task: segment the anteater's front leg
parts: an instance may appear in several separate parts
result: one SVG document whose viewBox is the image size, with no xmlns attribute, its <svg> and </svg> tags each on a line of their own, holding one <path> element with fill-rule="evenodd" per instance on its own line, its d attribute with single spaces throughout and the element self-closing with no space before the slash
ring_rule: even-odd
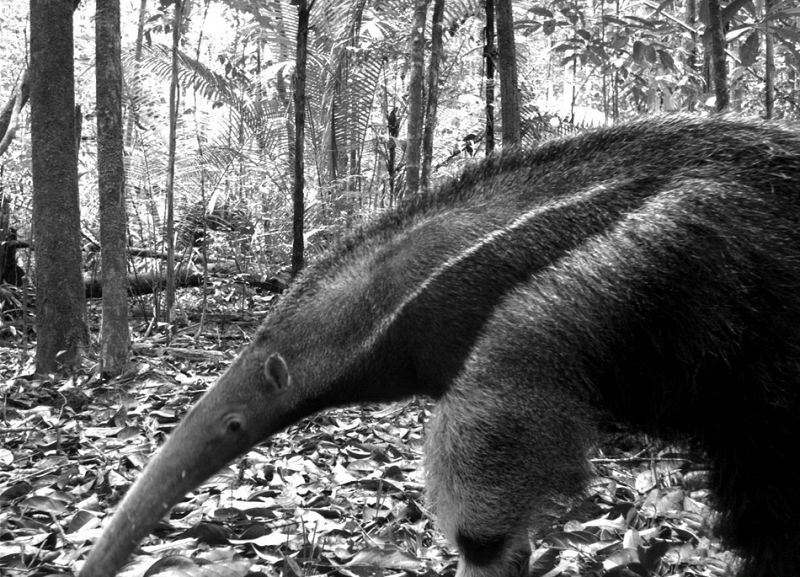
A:
<svg viewBox="0 0 800 577">
<path fill-rule="evenodd" d="M 528 530 L 543 523 L 542 516 L 553 512 L 582 492 L 590 472 L 586 457 L 592 431 L 584 404 L 569 395 L 554 376 L 540 375 L 540 383 L 530 382 L 531 375 L 514 359 L 491 353 L 488 357 L 474 355 L 457 381 L 439 403 L 428 434 L 427 451 L 428 496 L 446 536 L 461 550 L 458 577 L 513 577 L 527 574 L 530 551 Z M 510 334 L 500 337 L 491 347 L 496 353 L 503 348 L 500 338 L 515 338 Z"/>
</svg>

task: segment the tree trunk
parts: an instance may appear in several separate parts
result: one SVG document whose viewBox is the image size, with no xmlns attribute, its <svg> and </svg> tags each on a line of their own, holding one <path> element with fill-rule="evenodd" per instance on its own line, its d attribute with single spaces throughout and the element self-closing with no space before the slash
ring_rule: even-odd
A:
<svg viewBox="0 0 800 577">
<path fill-rule="evenodd" d="M 111 377 L 119 375 L 128 361 L 129 341 L 126 254 L 126 213 L 124 193 L 123 142 L 122 125 L 122 75 L 120 37 L 120 0 L 105 0 L 96 6 L 96 77 L 98 169 L 98 180 L 100 215 L 101 266 L 103 279 L 103 291 L 101 341 L 101 374 Z"/>
<path fill-rule="evenodd" d="M 293 214 L 292 277 L 296 276 L 304 266 L 304 152 L 306 96 L 305 92 L 308 31 L 310 12 L 314 2 L 309 3 L 305 0 L 297 0 L 298 18 L 296 46 L 295 82 L 294 91 L 295 132 L 294 163 Z"/>
<path fill-rule="evenodd" d="M 766 20 L 766 25 L 764 30 L 765 44 L 765 119 L 771 119 L 774 114 L 775 78 L 774 36 L 772 30 L 772 20 Z M 767 18 L 772 14 L 774 7 L 774 0 L 765 0 L 764 11 Z"/>
<path fill-rule="evenodd" d="M 495 0 L 498 52 L 498 69 L 500 78 L 502 131 L 504 147 L 511 147 L 519 145 L 521 140 L 521 128 L 519 95 L 513 25 L 512 0 Z"/>
<path fill-rule="evenodd" d="M 396 160 L 397 144 L 400 132 L 400 120 L 398 117 L 398 110 L 395 106 L 386 116 L 388 137 L 387 148 L 387 157 L 386 164 L 388 177 L 389 195 L 389 207 L 394 206 L 397 200 L 396 195 L 398 176 L 397 178 L 398 169 Z"/>
<path fill-rule="evenodd" d="M 52 373 L 61 367 L 72 368 L 80 363 L 82 351 L 87 341 L 84 291 L 81 273 L 80 228 L 75 121 L 72 18 L 74 5 L 72 0 L 31 0 L 30 9 L 31 33 L 31 125 L 33 193 L 33 227 L 37 250 L 37 339 L 36 366 L 39 373 Z"/>
<path fill-rule="evenodd" d="M 16 131 L 16 127 L 13 122 L 18 116 L 19 113 L 28 101 L 30 94 L 30 70 L 28 67 L 23 73 L 19 81 L 15 90 L 8 101 L 0 112 L 0 157 L 4 153 L 14 136 Z M 79 4 L 79 0 L 73 1 L 73 13 Z"/>
<path fill-rule="evenodd" d="M 725 38 L 721 10 L 719 0 L 708 0 L 708 24 L 710 32 L 711 64 L 716 101 L 715 110 L 720 113 L 727 108 L 729 103 L 729 91 L 727 77 L 727 69 L 725 49 Z"/>
<path fill-rule="evenodd" d="M 8 148 L 16 133 L 18 127 L 19 115 L 29 97 L 29 70 L 26 68 L 11 97 L 0 114 L 0 156 L 2 156 Z"/>
<path fill-rule="evenodd" d="M 495 145 L 495 64 L 497 55 L 495 45 L 495 9 L 494 0 L 484 0 L 485 24 L 485 41 L 484 50 L 485 72 L 485 87 L 486 155 L 490 155 L 494 151 Z"/>
<path fill-rule="evenodd" d="M 432 20 L 431 54 L 429 64 L 427 84 L 428 88 L 423 138 L 422 143 L 422 166 L 420 184 L 421 190 L 428 190 L 429 184 L 433 152 L 433 143 L 437 117 L 437 108 L 438 102 L 440 66 L 443 56 L 443 26 L 444 0 L 434 0 Z"/>
<path fill-rule="evenodd" d="M 140 79 L 140 69 L 142 56 L 144 35 L 144 27 L 146 19 L 146 6 L 147 0 L 140 0 L 139 15 L 132 73 L 128 91 L 131 101 L 135 102 L 135 95 L 138 90 Z M 135 104 L 129 108 L 125 133 L 125 148 L 131 148 L 134 141 L 134 134 L 135 120 L 138 114 Z"/>
<path fill-rule="evenodd" d="M 684 44 L 686 69 L 688 73 L 689 86 L 694 88 L 689 95 L 686 108 L 690 111 L 694 111 L 696 107 L 698 92 L 702 92 L 702 88 L 697 86 L 696 75 L 699 70 L 697 62 L 698 48 L 698 36 L 695 31 L 697 26 L 697 0 L 687 0 L 685 7 L 685 21 L 687 29 L 691 31 L 688 35 Z"/>
<path fill-rule="evenodd" d="M 407 192 L 412 195 L 418 192 L 420 180 L 420 164 L 423 118 L 424 113 L 422 104 L 424 88 L 424 56 L 425 44 L 424 40 L 427 9 L 429 0 L 416 0 L 413 24 L 411 54 L 411 69 L 409 82 L 408 113 L 406 154 L 406 174 Z"/>
<path fill-rule="evenodd" d="M 166 244 L 167 248 L 165 305 L 166 311 L 166 320 L 168 324 L 167 338 L 169 342 L 174 311 L 175 285 L 175 238 L 174 215 L 174 181 L 177 129 L 177 120 L 179 100 L 178 71 L 178 52 L 180 41 L 182 18 L 182 11 L 185 0 L 175 0 L 172 36 L 171 79 L 169 93 L 169 133 L 166 193 Z"/>
<path fill-rule="evenodd" d="M 290 114 L 292 104 L 292 100 L 289 93 L 291 89 L 287 84 L 285 73 L 283 67 L 276 72 L 275 83 L 275 89 L 280 101 L 285 107 L 286 112 L 285 119 L 286 141 L 290 154 L 293 154 L 294 140 L 295 133 Z M 275 4 L 274 24 L 277 38 L 288 38 L 290 27 L 286 26 L 283 10 L 290 10 L 289 5 Z M 278 54 L 281 62 L 286 62 L 292 57 L 290 45 L 286 42 L 278 42 Z M 291 178 L 292 176 L 287 169 L 287 177 Z"/>
</svg>

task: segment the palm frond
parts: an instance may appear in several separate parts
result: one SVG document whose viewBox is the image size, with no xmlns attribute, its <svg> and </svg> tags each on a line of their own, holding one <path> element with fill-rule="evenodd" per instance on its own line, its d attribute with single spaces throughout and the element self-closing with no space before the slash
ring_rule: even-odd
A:
<svg viewBox="0 0 800 577">
<path fill-rule="evenodd" d="M 242 107 L 238 100 L 238 89 L 248 86 L 249 82 L 245 79 L 236 79 L 235 83 L 224 76 L 213 71 L 199 61 L 179 50 L 178 52 L 179 66 L 178 76 L 180 85 L 186 88 L 193 88 L 205 98 L 211 101 L 221 101 L 238 107 Z M 152 44 L 144 49 L 139 66 L 160 80 L 169 81 L 172 73 L 171 62 L 171 48 L 161 44 Z M 132 55 L 128 54 L 123 59 L 123 66 L 132 65 Z"/>
</svg>

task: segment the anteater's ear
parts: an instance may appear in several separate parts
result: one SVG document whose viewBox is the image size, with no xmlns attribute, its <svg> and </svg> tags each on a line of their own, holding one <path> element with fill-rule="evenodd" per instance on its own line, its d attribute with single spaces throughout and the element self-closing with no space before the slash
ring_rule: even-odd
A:
<svg viewBox="0 0 800 577">
<path fill-rule="evenodd" d="M 282 389 L 288 386 L 290 381 L 289 369 L 283 358 L 279 354 L 274 353 L 266 360 L 264 368 L 267 381 L 278 390 Z"/>
</svg>

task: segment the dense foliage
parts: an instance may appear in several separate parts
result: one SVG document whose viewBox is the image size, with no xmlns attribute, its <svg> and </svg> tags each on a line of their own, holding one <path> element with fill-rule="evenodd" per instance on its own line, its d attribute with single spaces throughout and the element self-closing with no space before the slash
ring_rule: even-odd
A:
<svg viewBox="0 0 800 577">
<path fill-rule="evenodd" d="M 208 247 L 214 257 L 236 260 L 242 271 L 270 273 L 287 262 L 291 216 L 292 80 L 297 19 L 295 7 L 287 1 L 230 0 L 188 4 L 180 53 L 181 102 L 178 123 L 178 154 L 175 184 L 180 244 L 186 252 L 202 247 L 197 236 L 215 237 Z M 713 93 L 709 77 L 706 2 L 616 3 L 557 1 L 514 3 L 524 142 L 531 143 L 588 126 L 647 113 L 713 110 Z M 307 244 L 311 258 L 337 234 L 337 227 L 348 226 L 363 215 L 393 205 L 402 193 L 410 35 L 411 1 L 379 2 L 328 0 L 315 2 L 311 15 L 307 72 L 306 182 Z M 170 70 L 171 7 L 168 1 L 141 3 L 123 2 L 123 60 L 125 76 L 126 168 L 130 244 L 157 250 L 163 240 L 167 123 L 166 97 Z M 473 156 L 482 154 L 484 130 L 483 13 L 479 2 L 463 0 L 445 3 L 445 38 L 433 163 L 433 180 L 455 174 Z M 797 117 L 799 13 L 790 1 L 755 4 L 736 0 L 724 9 L 732 110 L 751 115 L 764 115 L 767 43 L 774 45 L 776 117 Z M 98 240 L 94 105 L 93 2 L 83 2 L 75 13 L 77 98 L 84 116 L 80 163 L 83 220 L 87 242 Z M 23 238 L 30 238 L 30 151 L 27 108 L 23 108 L 19 131 L 1 160 L 0 186 L 9 204 L 6 213 Z M 1 13 L 0 98 L 9 99 L 26 66 L 27 4 L 15 2 Z M 131 266 L 140 271 L 162 267 L 160 261 L 132 259 Z"/>
</svg>

